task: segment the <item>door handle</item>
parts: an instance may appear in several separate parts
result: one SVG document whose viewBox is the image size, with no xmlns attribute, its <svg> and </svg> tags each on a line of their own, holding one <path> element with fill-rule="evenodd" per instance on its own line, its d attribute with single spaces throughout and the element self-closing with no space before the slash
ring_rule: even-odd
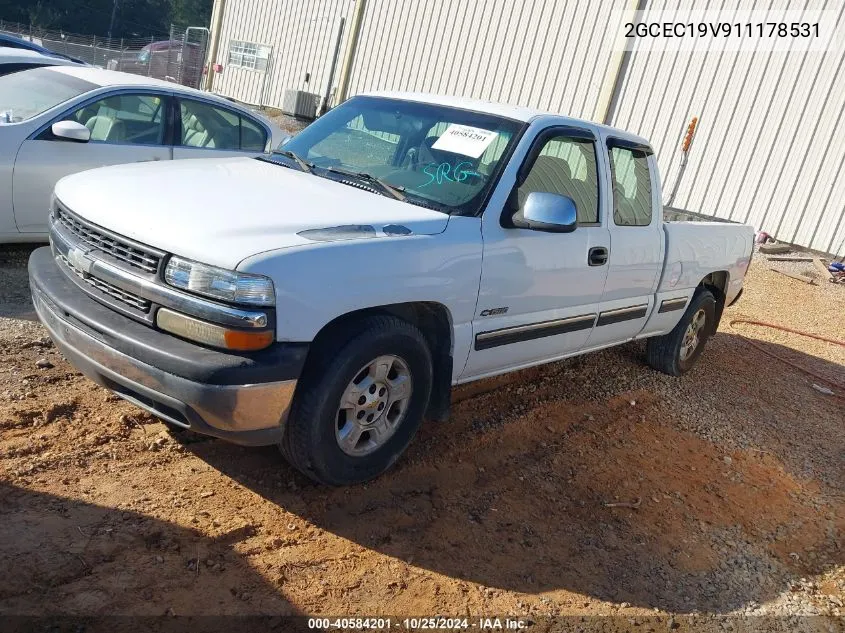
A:
<svg viewBox="0 0 845 633">
<path fill-rule="evenodd" d="M 588 253 L 588 266 L 600 266 L 606 264 L 608 260 L 608 249 L 605 247 L 592 247 Z"/>
</svg>

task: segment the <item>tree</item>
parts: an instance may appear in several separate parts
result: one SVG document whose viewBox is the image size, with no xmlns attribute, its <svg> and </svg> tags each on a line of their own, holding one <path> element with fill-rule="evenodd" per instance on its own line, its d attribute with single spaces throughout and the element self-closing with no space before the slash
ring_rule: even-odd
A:
<svg viewBox="0 0 845 633">
<path fill-rule="evenodd" d="M 0 0 L 0 19 L 71 33 L 105 36 L 108 31 L 115 0 L 38 0 L 23 3 L 18 0 Z M 172 23 L 181 28 L 189 26 L 209 26 L 213 0 L 118 0 L 112 37 L 147 37 L 151 35 L 166 35 Z"/>
<path fill-rule="evenodd" d="M 172 0 L 172 14 L 171 21 L 176 25 L 180 27 L 199 26 L 209 27 L 213 4 L 213 0 Z"/>
</svg>

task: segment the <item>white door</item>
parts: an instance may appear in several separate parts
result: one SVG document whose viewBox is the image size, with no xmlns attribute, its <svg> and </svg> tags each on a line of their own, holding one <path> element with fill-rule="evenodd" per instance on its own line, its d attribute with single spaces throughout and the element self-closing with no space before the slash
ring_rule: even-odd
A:
<svg viewBox="0 0 845 633">
<path fill-rule="evenodd" d="M 602 346 L 631 339 L 642 330 L 653 307 L 654 297 L 660 275 L 665 245 L 660 216 L 662 212 L 661 196 L 654 157 L 649 148 L 608 139 L 609 174 L 613 187 L 613 211 L 611 215 L 611 249 L 605 289 L 602 297 L 597 324 L 587 344 L 589 348 Z"/>
<path fill-rule="evenodd" d="M 501 209 L 487 208 L 482 221 L 484 249 L 479 299 L 473 326 L 474 341 L 462 379 L 484 376 L 565 356 L 578 351 L 584 346 L 593 328 L 607 275 L 606 254 L 609 244 L 608 228 L 602 224 L 599 203 L 595 142 L 556 128 L 540 134 L 529 156 L 530 165 L 522 183 L 510 197 L 510 209 L 504 214 Z M 578 215 L 578 226 L 572 233 L 552 233 L 520 228 L 510 228 L 508 217 L 520 212 L 528 194 L 535 191 L 567 195 L 575 201 Z"/>
<path fill-rule="evenodd" d="M 174 148 L 174 159 L 222 157 L 231 156 L 255 156 L 263 153 L 268 139 L 266 130 L 255 121 L 239 112 L 198 100 L 180 98 L 178 112 L 179 133 Z"/>
<path fill-rule="evenodd" d="M 47 233 L 48 227 L 49 203 L 54 186 L 63 176 L 98 167 L 133 162 L 168 160 L 173 156 L 171 148 L 163 145 L 165 128 L 164 124 L 167 98 L 163 95 L 122 93 L 108 96 L 67 113 L 59 120 L 72 120 L 87 126 L 91 131 L 91 140 L 83 143 L 60 139 L 53 136 L 49 126 L 40 135 L 23 143 L 16 157 L 13 180 L 13 209 L 18 230 L 23 233 Z"/>
</svg>

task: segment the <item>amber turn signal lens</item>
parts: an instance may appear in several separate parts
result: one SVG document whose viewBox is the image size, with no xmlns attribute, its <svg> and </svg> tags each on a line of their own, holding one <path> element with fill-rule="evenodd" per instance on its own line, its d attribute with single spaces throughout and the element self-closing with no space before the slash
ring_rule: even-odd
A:
<svg viewBox="0 0 845 633">
<path fill-rule="evenodd" d="M 224 333 L 227 349 L 243 351 L 257 350 L 265 348 L 271 344 L 273 340 L 273 332 L 267 330 L 256 332 L 228 330 Z"/>
<path fill-rule="evenodd" d="M 230 329 L 219 325 L 210 323 L 161 307 L 156 314 L 156 322 L 159 328 L 187 339 L 219 348 L 237 351 L 251 351 L 263 349 L 270 345 L 274 339 L 273 330 L 260 330 L 254 331 Z"/>
</svg>

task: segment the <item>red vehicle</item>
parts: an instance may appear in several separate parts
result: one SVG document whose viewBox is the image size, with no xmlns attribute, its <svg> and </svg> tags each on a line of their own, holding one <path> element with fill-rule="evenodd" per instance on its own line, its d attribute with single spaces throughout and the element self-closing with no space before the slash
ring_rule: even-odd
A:
<svg viewBox="0 0 845 633">
<path fill-rule="evenodd" d="M 108 66 L 113 69 L 175 82 L 190 87 L 198 87 L 201 78 L 204 60 L 204 49 L 200 44 L 178 40 L 165 40 L 150 43 L 139 51 L 124 54 L 121 58 L 114 60 Z"/>
</svg>

